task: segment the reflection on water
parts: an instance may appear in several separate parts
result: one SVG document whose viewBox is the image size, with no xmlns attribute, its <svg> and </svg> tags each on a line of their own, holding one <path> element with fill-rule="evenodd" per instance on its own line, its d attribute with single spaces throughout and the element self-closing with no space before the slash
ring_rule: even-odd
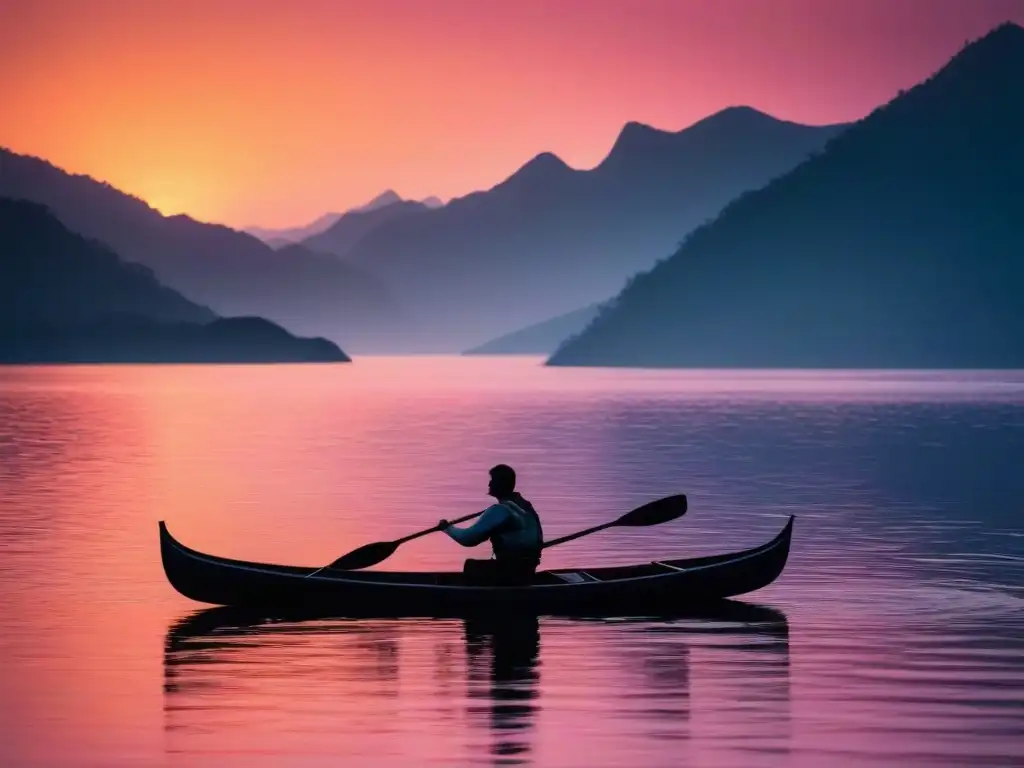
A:
<svg viewBox="0 0 1024 768">
<path fill-rule="evenodd" d="M 530 750 L 530 730 L 538 705 L 540 633 L 537 617 L 513 617 L 464 621 L 467 664 L 467 696 L 473 704 L 469 708 L 470 721 L 475 723 L 486 722 L 494 736 L 491 751 L 497 764 L 515 764 L 528 762 Z"/>
<path fill-rule="evenodd" d="M 413 766 L 517 763 L 558 768 L 616 766 L 1021 765 L 1024 716 L 1024 372 L 887 373 L 598 371 L 545 369 L 532 360 L 363 360 L 352 366 L 98 367 L 0 368 L 0 660 L 0 765 L 334 765 Z M 171 591 L 159 566 L 156 520 L 199 550 L 251 560 L 318 566 L 368 541 L 389 540 L 482 507 L 489 465 L 513 463 L 552 537 L 607 521 L 654 497 L 685 491 L 691 506 L 685 518 L 656 528 L 609 530 L 547 551 L 545 567 L 577 567 L 736 551 L 769 541 L 791 513 L 800 518 L 787 567 L 779 581 L 747 598 L 740 615 L 467 624 L 457 621 L 299 619 L 249 621 L 200 608 Z M 466 553 L 444 537 L 427 536 L 406 544 L 381 567 L 414 570 L 456 569 Z"/>
<path fill-rule="evenodd" d="M 298 751 L 350 758 L 363 754 L 386 760 L 388 748 L 380 746 L 381 729 L 393 738 L 409 726 L 376 721 L 370 734 L 353 724 L 353 686 L 384 696 L 402 689 L 404 718 L 427 716 L 426 729 L 441 732 L 464 726 L 481 735 L 464 739 L 459 760 L 496 765 L 533 764 L 536 757 L 553 758 L 557 765 L 613 765 L 645 755 L 643 765 L 673 765 L 658 741 L 697 741 L 697 753 L 727 736 L 755 741 L 761 751 L 785 752 L 789 741 L 789 623 L 781 610 L 734 601 L 684 614 L 628 619 L 543 619 L 532 616 L 439 620 L 262 619 L 229 609 L 208 609 L 173 624 L 167 632 L 164 657 L 164 709 L 169 751 L 182 758 L 205 754 L 212 748 L 234 755 L 261 751 L 266 734 L 252 727 L 253 716 L 262 711 L 275 712 L 274 751 Z M 566 744 L 538 749 L 538 725 L 548 711 L 558 721 L 581 714 L 591 742 L 610 742 L 600 754 Z M 689 721 L 731 707 L 734 720 L 693 735 Z M 588 677 L 576 680 L 559 669 L 567 659 L 587 655 Z M 334 724 L 332 738 L 314 748 L 307 739 L 317 721 Z M 567 685 L 585 685 L 590 704 L 584 712 L 572 712 L 580 704 L 567 697 Z M 402 717 L 399 712 L 359 698 L 362 715 Z M 742 689 L 714 679 L 729 668 L 743 670 Z M 464 689 L 427 681 L 451 681 L 453 668 L 460 668 Z M 417 649 L 400 665 L 402 645 Z M 692 677 L 703 682 L 699 695 L 692 694 Z M 456 759 L 438 748 L 435 758 Z M 451 653 L 457 637 L 460 652 Z"/>
</svg>

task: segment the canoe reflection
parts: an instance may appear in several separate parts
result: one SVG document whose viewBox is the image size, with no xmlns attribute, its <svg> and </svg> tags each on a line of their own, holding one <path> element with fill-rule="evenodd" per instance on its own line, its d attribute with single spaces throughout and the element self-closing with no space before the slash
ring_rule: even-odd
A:
<svg viewBox="0 0 1024 768">
<path fill-rule="evenodd" d="M 596 714 L 593 723 L 610 714 L 648 738 L 684 741 L 691 737 L 691 715 L 699 713 L 702 729 L 711 723 L 718 733 L 757 727 L 785 753 L 789 734 L 789 627 L 785 615 L 776 609 L 732 600 L 679 614 L 630 618 L 517 616 L 455 620 L 347 619 L 306 616 L 266 618 L 227 608 L 212 608 L 190 616 L 168 628 L 164 656 L 164 705 L 166 733 L 216 740 L 217 749 L 231 749 L 232 735 L 270 752 L 290 748 L 278 741 L 269 746 L 259 718 L 302 733 L 306 750 L 310 732 L 325 732 L 320 748 L 327 754 L 375 753 L 401 742 L 413 764 L 427 752 L 465 764 L 467 749 L 494 765 L 530 763 L 534 756 L 538 716 L 543 706 L 555 713 L 563 703 L 549 693 L 568 685 L 594 688 L 594 695 L 614 699 Z M 178 744 L 171 752 L 210 749 L 200 743 Z M 583 633 L 580 655 L 570 641 Z M 486 747 L 471 734 L 485 735 Z M 585 663 L 595 666 L 573 670 L 573 665 Z"/>
<path fill-rule="evenodd" d="M 539 620 L 532 615 L 498 619 L 465 620 L 465 637 L 467 660 L 467 692 L 470 703 L 469 714 L 472 722 L 486 721 L 493 735 L 491 753 L 500 764 L 525 763 L 530 751 L 529 730 L 536 712 L 539 695 L 539 677 L 538 660 L 540 649 Z"/>
</svg>

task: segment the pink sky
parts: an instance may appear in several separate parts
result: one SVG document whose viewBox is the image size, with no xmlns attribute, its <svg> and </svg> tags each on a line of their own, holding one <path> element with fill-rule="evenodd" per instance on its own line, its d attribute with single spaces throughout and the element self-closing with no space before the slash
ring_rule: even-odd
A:
<svg viewBox="0 0 1024 768">
<path fill-rule="evenodd" d="M 1023 0 L 359 0 L 179 0 L 172 2 L 121 0 L 0 0 L 0 146 L 44 157 L 71 171 L 93 175 L 146 199 L 166 213 L 180 212 L 237 226 L 297 224 L 365 201 L 389 186 L 406 197 L 453 196 L 494 185 L 540 151 L 554 151 L 574 167 L 592 167 L 606 154 L 623 123 L 632 119 L 674 131 L 728 105 L 746 104 L 783 118 L 816 124 L 857 119 L 942 66 L 963 44 L 1008 19 L 1024 23 Z"/>
</svg>

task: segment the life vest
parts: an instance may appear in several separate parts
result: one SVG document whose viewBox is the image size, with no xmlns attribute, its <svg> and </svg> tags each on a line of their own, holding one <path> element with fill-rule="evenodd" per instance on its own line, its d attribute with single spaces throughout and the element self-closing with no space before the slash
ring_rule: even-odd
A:
<svg viewBox="0 0 1024 768">
<path fill-rule="evenodd" d="M 536 558 L 539 562 L 543 541 L 543 532 L 539 517 L 532 505 L 519 494 L 515 494 L 515 499 L 508 498 L 498 502 L 510 512 L 507 520 L 490 538 L 495 558 L 523 557 Z"/>
</svg>

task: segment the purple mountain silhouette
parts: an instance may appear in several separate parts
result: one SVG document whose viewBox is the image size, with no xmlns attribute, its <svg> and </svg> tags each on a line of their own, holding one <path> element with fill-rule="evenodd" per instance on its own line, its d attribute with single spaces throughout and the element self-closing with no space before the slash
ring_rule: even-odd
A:
<svg viewBox="0 0 1024 768">
<path fill-rule="evenodd" d="M 1006 23 L 964 49 L 935 75 L 889 102 L 833 140 L 820 154 L 762 189 L 737 199 L 714 221 L 692 233 L 672 257 L 636 277 L 584 333 L 562 345 L 549 362 L 564 365 L 943 368 L 954 367 L 1024 367 L 1024 196 L 1020 190 L 1024 172 L 1024 28 Z"/>
<path fill-rule="evenodd" d="M 401 216 L 366 233 L 348 248 L 345 262 L 378 275 L 416 322 L 422 334 L 408 351 L 458 351 L 534 323 L 613 296 L 629 275 L 668 255 L 686 233 L 718 213 L 731 199 L 792 169 L 843 129 L 839 126 L 812 127 L 785 122 L 745 107 L 721 112 L 673 134 L 633 123 L 626 126 L 605 161 L 590 171 L 574 170 L 552 153 L 542 153 L 494 188 L 451 200 L 441 209 Z"/>
</svg>

